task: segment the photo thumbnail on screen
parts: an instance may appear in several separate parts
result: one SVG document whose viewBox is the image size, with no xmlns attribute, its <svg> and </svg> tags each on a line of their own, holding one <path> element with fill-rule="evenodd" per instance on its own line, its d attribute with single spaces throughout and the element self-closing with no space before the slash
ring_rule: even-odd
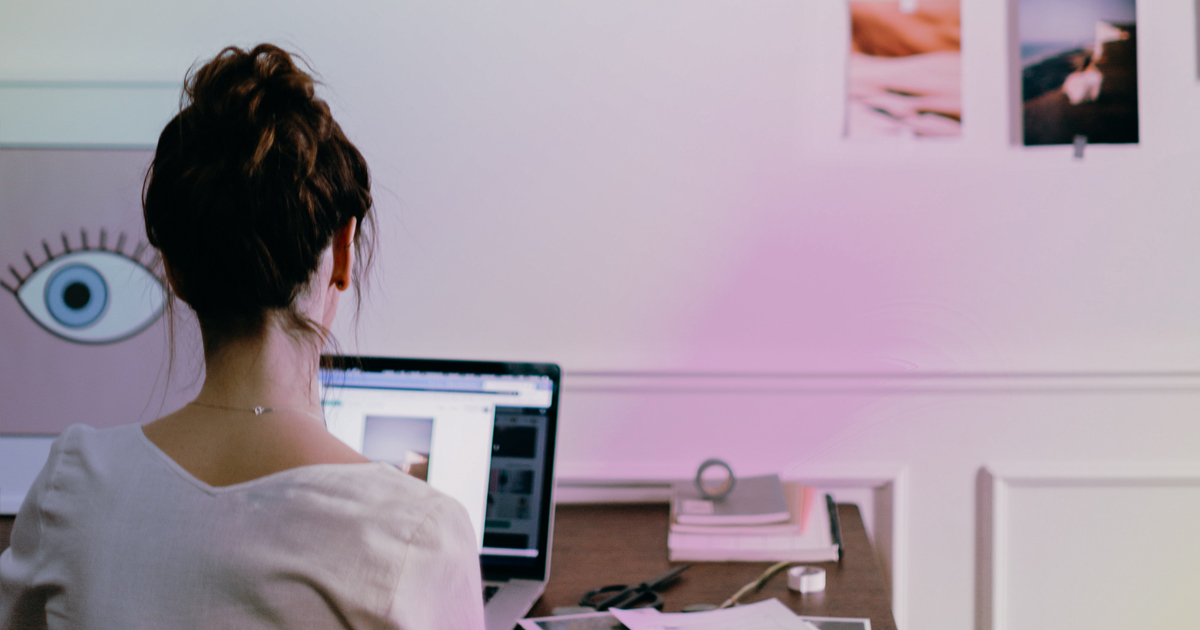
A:
<svg viewBox="0 0 1200 630">
<path fill-rule="evenodd" d="M 387 416 L 375 416 L 367 415 L 364 424 L 363 456 L 373 461 L 388 463 L 395 466 L 403 472 L 423 481 L 428 480 L 434 418 Z"/>
</svg>

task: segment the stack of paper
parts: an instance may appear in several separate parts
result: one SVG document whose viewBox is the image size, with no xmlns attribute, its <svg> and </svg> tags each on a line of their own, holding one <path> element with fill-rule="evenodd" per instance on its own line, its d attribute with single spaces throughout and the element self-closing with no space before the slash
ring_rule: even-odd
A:
<svg viewBox="0 0 1200 630">
<path fill-rule="evenodd" d="M 833 539 L 828 510 L 822 494 L 814 488 L 793 483 L 782 483 L 779 490 L 785 506 L 770 522 L 762 517 L 770 509 L 762 506 L 766 501 L 760 501 L 750 524 L 742 524 L 734 514 L 725 513 L 716 524 L 699 524 L 681 514 L 686 501 L 691 500 L 687 484 L 676 485 L 676 499 L 672 504 L 672 518 L 668 537 L 669 557 L 671 561 L 776 561 L 813 562 L 836 561 L 838 557 L 838 546 Z M 760 484 L 749 488 L 761 494 L 766 494 Z M 739 480 L 734 493 L 742 488 L 744 480 Z M 771 476 L 778 485 L 778 477 Z"/>
</svg>

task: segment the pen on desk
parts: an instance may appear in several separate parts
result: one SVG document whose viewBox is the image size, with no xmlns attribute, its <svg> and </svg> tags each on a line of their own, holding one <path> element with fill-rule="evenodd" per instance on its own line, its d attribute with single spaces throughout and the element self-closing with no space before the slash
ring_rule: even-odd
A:
<svg viewBox="0 0 1200 630">
<path fill-rule="evenodd" d="M 831 534 L 833 541 L 838 547 L 838 562 L 840 563 L 844 554 L 844 546 L 842 542 L 840 527 L 840 518 L 838 514 L 837 507 L 832 495 L 827 493 L 825 497 L 830 519 Z"/>
</svg>

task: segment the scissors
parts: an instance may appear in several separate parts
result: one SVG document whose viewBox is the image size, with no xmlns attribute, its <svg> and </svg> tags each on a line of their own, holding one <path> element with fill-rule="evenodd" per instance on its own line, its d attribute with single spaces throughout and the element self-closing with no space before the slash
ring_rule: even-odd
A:
<svg viewBox="0 0 1200 630">
<path fill-rule="evenodd" d="M 661 610 L 663 606 L 663 599 L 656 591 L 676 579 L 681 573 L 692 565 L 681 565 L 638 585 L 631 586 L 623 585 L 610 585 L 594 589 L 584 594 L 578 605 L 591 607 L 598 611 L 604 611 L 610 608 L 628 608 L 651 607 Z"/>
</svg>

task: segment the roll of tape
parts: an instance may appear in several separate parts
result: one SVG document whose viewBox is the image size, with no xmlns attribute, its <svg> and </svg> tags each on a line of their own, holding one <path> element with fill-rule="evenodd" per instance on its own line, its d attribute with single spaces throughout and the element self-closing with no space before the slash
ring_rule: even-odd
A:
<svg viewBox="0 0 1200 630">
<path fill-rule="evenodd" d="M 723 499 L 731 492 L 736 482 L 736 479 L 731 467 L 724 461 L 716 458 L 712 458 L 703 462 L 697 470 L 694 482 L 697 489 L 701 497 L 706 500 L 715 501 Z M 704 484 L 703 475 L 707 469 L 714 466 L 722 468 L 726 471 L 727 477 L 722 483 L 720 487 L 714 490 L 710 489 Z"/>
<path fill-rule="evenodd" d="M 795 591 L 802 593 L 810 593 L 822 591 L 826 588 L 826 572 L 822 569 L 814 567 L 797 566 L 788 570 L 788 577 L 787 584 L 789 589 Z"/>
</svg>

